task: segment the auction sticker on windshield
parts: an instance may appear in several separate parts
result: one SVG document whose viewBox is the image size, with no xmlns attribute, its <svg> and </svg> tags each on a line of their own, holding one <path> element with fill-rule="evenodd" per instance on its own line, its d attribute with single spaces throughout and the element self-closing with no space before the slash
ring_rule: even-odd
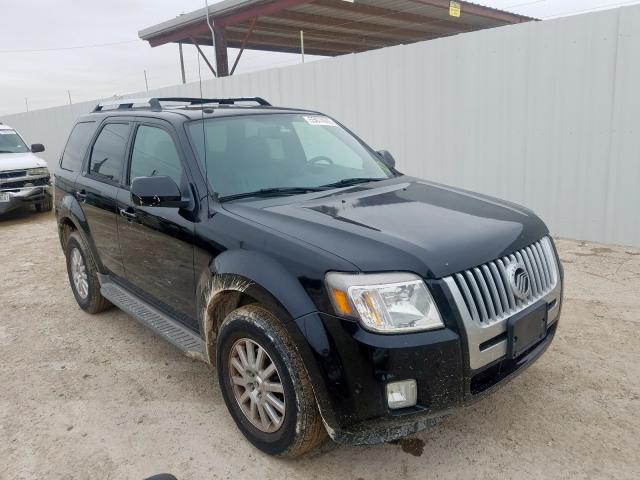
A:
<svg viewBox="0 0 640 480">
<path fill-rule="evenodd" d="M 325 116 L 303 116 L 307 123 L 311 125 L 320 126 L 337 126 L 337 124 L 331 119 Z"/>
<path fill-rule="evenodd" d="M 9 193 L 0 193 L 0 202 L 9 202 Z"/>
</svg>

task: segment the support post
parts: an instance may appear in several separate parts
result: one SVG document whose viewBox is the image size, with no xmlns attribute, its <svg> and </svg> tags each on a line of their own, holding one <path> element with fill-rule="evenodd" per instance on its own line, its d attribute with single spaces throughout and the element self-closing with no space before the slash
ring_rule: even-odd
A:
<svg viewBox="0 0 640 480">
<path fill-rule="evenodd" d="M 303 64 L 304 62 L 304 34 L 303 30 L 300 30 L 300 35 L 301 53 L 301 58 Z"/>
<path fill-rule="evenodd" d="M 198 52 L 204 60 L 207 65 L 214 75 L 215 77 L 219 77 L 216 71 L 211 64 L 200 47 L 195 38 L 191 38 L 192 43 L 194 44 Z"/>
<path fill-rule="evenodd" d="M 182 43 L 179 43 L 179 53 L 181 72 L 182 84 L 186 84 L 185 68 L 184 65 L 183 48 Z"/>
<path fill-rule="evenodd" d="M 229 76 L 229 72 L 227 50 L 227 46 L 224 26 L 214 24 L 214 44 L 216 59 L 216 66 L 219 77 Z"/>
<path fill-rule="evenodd" d="M 246 47 L 246 45 L 249 39 L 257 21 L 257 17 L 254 17 L 246 34 L 241 45 L 241 48 L 235 60 L 231 70 L 230 75 L 233 75 L 240 59 Z"/>
</svg>

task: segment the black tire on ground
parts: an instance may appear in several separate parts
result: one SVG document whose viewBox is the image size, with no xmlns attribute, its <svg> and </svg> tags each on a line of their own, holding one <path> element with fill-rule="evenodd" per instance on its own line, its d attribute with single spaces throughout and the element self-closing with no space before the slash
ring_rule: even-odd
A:
<svg viewBox="0 0 640 480">
<path fill-rule="evenodd" d="M 111 307 L 111 303 L 100 294 L 100 286 L 95 263 L 91 254 L 88 250 L 80 234 L 76 232 L 72 232 L 67 239 L 65 250 L 67 269 L 71 289 L 78 304 L 81 308 L 89 313 L 93 314 L 101 312 Z M 75 251 L 77 251 L 82 259 L 86 276 L 87 289 L 84 296 L 79 292 L 74 282 L 72 270 L 72 259 Z"/>
<path fill-rule="evenodd" d="M 45 193 L 44 196 L 43 200 L 35 204 L 36 211 L 39 212 L 46 212 L 51 211 L 53 207 L 53 203 L 52 196 L 48 194 Z"/>
<path fill-rule="evenodd" d="M 217 350 L 218 379 L 225 402 L 238 427 L 249 441 L 258 448 L 268 454 L 291 458 L 303 455 L 318 446 L 326 437 L 326 431 L 317 407 L 314 392 L 299 354 L 281 323 L 275 316 L 257 304 L 237 308 L 226 317 L 219 331 Z M 265 350 L 269 358 L 275 365 L 282 384 L 286 412 L 279 428 L 270 434 L 255 427 L 240 407 L 234 393 L 231 376 L 231 351 L 238 340 L 248 339 L 256 343 Z"/>
</svg>

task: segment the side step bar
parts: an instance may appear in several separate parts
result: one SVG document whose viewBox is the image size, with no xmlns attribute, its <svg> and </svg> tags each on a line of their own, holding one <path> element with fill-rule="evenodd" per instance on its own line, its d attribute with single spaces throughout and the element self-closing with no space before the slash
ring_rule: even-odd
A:
<svg viewBox="0 0 640 480">
<path fill-rule="evenodd" d="M 130 292 L 110 280 L 107 276 L 101 275 L 101 294 L 116 306 L 133 317 L 159 335 L 190 356 L 206 358 L 205 342 L 198 335 Z"/>
</svg>

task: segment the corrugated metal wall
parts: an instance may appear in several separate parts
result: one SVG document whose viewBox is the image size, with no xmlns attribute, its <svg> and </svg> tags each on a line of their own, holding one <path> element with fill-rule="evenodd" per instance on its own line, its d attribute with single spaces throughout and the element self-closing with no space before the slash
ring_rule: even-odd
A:
<svg viewBox="0 0 640 480">
<path fill-rule="evenodd" d="M 279 105 L 319 109 L 343 121 L 375 148 L 387 148 L 395 155 L 402 172 L 506 198 L 532 208 L 543 217 L 555 235 L 588 240 L 640 246 L 640 6 L 635 6 L 549 21 L 517 25 L 287 67 L 203 82 L 204 96 L 262 96 Z M 29 141 L 46 143 L 48 149 L 45 156 L 50 162 L 59 156 L 74 117 L 93 108 L 94 101 L 5 117 L 3 121 L 20 129 Z M 197 82 L 151 91 L 152 96 L 200 96 Z"/>
</svg>

